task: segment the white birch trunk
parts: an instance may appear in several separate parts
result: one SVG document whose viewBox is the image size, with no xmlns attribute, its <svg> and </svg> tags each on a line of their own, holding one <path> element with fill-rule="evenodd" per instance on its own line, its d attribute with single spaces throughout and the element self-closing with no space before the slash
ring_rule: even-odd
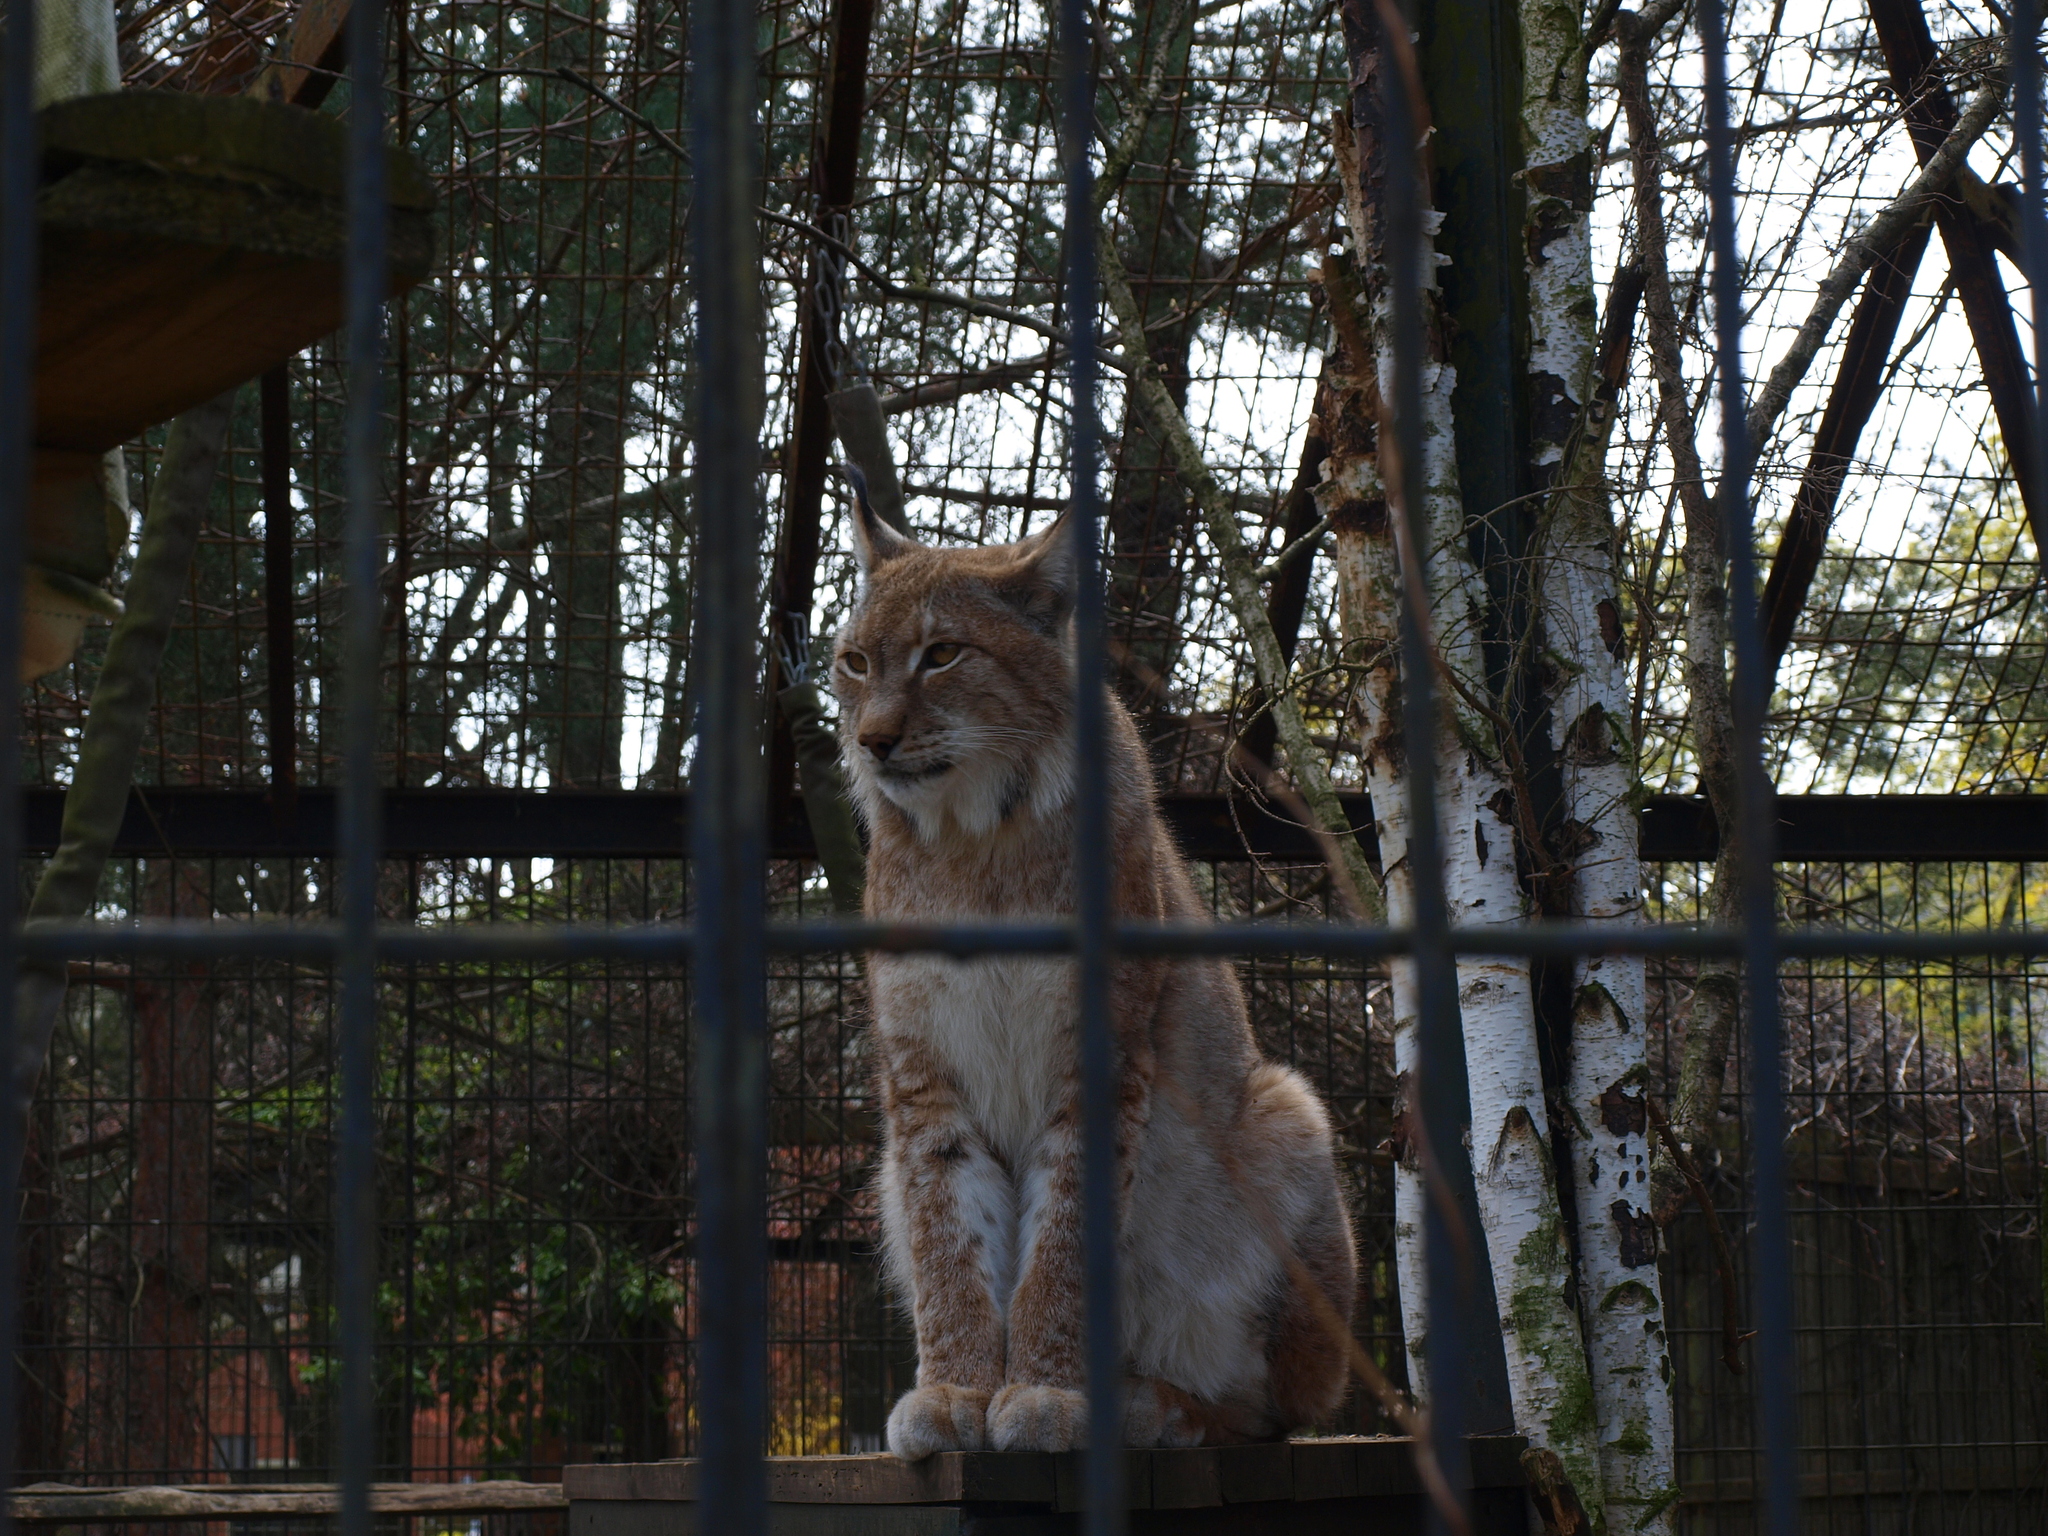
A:
<svg viewBox="0 0 2048 1536">
<path fill-rule="evenodd" d="M 1571 1293 L 1570 1263 L 1551 1160 L 1527 960 L 1464 955 L 1456 968 L 1470 1092 L 1472 1157 L 1480 1217 L 1502 1323 L 1511 1399 L 1518 1426 L 1534 1445 L 1554 1451 L 1595 1522 L 1601 1518 L 1601 1485 L 1586 1357 Z M 1513 795 L 1487 715 L 1455 697 L 1447 699 L 1438 735 L 1438 801 L 1450 918 L 1458 927 L 1520 922 L 1524 916 L 1511 824 Z M 1423 490 L 1434 638 L 1445 664 L 1484 698 L 1478 639 L 1485 590 L 1469 558 L 1456 466 L 1452 397 L 1456 374 L 1441 358 L 1423 362 L 1421 421 Z M 1338 576 L 1359 616 L 1346 629 L 1384 634 L 1393 625 L 1391 539 L 1380 559 L 1341 559 Z M 1347 216 L 1362 269 L 1376 250 L 1366 187 L 1355 161 L 1345 167 Z M 1389 690 L 1365 689 L 1366 731 L 1372 758 L 1399 765 Z M 1392 395 L 1393 369 L 1385 284 L 1375 281 L 1370 320 L 1380 398 Z M 1406 798 L 1399 771 L 1371 783 L 1381 828 L 1382 868 L 1396 869 L 1408 849 L 1390 843 L 1381 807 Z M 1400 1248 L 1404 1309 L 1421 1267 L 1419 1230 Z M 1419 1215 L 1420 1191 L 1411 1189 L 1403 1203 Z M 1434 273 L 1434 251 L 1425 250 L 1422 270 Z"/>
<path fill-rule="evenodd" d="M 1558 684 L 1550 700 L 1554 741 L 1563 777 L 1565 847 L 1574 859 L 1573 915 L 1591 923 L 1640 922 L 1642 879 L 1631 796 L 1636 770 L 1611 508 L 1604 480 L 1605 448 L 1614 410 L 1595 380 L 1595 311 L 1589 226 L 1591 134 L 1579 7 L 1571 0 L 1523 0 L 1522 13 L 1530 346 L 1536 468 L 1558 488 L 1548 506 L 1534 587 Z M 1670 1374 L 1657 1257 L 1657 1226 L 1650 1213 L 1644 1040 L 1645 966 L 1642 957 L 1606 957 L 1576 962 L 1567 1082 L 1584 1336 L 1596 1417 L 1605 1512 L 1610 1528 L 1670 1536 L 1676 1497 Z"/>
<path fill-rule="evenodd" d="M 1413 925 L 1413 893 L 1406 856 L 1409 817 L 1398 709 L 1397 633 L 1398 572 L 1377 470 L 1371 458 L 1339 454 L 1326 461 L 1325 478 L 1316 491 L 1319 511 L 1332 520 L 1334 569 L 1337 575 L 1340 626 L 1346 658 L 1363 669 L 1358 688 L 1366 785 L 1373 804 L 1387 921 L 1396 928 Z M 1390 967 L 1391 1036 L 1396 1085 L 1391 1144 L 1394 1159 L 1395 1239 L 1398 1293 L 1411 1394 L 1421 1403 L 1428 1400 L 1429 1333 L 1424 1240 L 1426 1201 L 1420 1158 L 1411 1137 L 1420 1110 L 1413 1097 L 1418 1053 L 1418 997 L 1413 963 L 1397 958 Z"/>
<path fill-rule="evenodd" d="M 1587 1359 L 1573 1299 L 1570 1253 L 1559 1204 L 1538 1050 L 1529 962 L 1518 958 L 1462 954 L 1457 961 L 1458 995 L 1468 1074 L 1473 1175 L 1501 1321 L 1511 1398 L 1518 1426 L 1534 1445 L 1555 1452 L 1596 1526 L 1602 1521 L 1602 1491 Z M 1439 734 L 1438 800 L 1450 921 L 1456 928 L 1521 923 L 1527 915 L 1516 869 L 1512 823 L 1513 791 L 1484 718 L 1462 707 L 1447 711 L 1447 728 Z M 1452 369 L 1426 365 L 1424 393 L 1424 490 L 1434 565 L 1445 569 L 1435 586 L 1438 647 L 1450 668 L 1478 689 L 1484 686 L 1476 645 L 1483 588 L 1465 555 L 1464 515 L 1457 487 L 1451 413 Z M 1392 355 L 1382 352 L 1382 379 L 1391 387 Z"/>
</svg>

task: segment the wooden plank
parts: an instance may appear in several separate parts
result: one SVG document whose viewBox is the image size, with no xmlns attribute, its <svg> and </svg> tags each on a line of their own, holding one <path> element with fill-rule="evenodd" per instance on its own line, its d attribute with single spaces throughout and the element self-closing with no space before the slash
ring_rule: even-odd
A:
<svg viewBox="0 0 2048 1536">
<path fill-rule="evenodd" d="M 1527 1445 L 1525 1437 L 1512 1435 L 1473 1436 L 1468 1442 L 1471 1461 L 1473 1486 L 1477 1488 L 1522 1488 L 1525 1480 L 1520 1458 Z M 1406 1444 L 1405 1440 L 1394 1440 L 1393 1444 Z"/>
<path fill-rule="evenodd" d="M 971 1529 L 979 1536 L 993 1536 L 985 1522 L 971 1519 L 956 1505 L 830 1505 L 793 1503 L 769 1505 L 768 1536 L 959 1536 Z M 697 1508 L 693 1502 L 578 1500 L 570 1505 L 568 1536 L 700 1536 Z M 1040 1525 L 1001 1526 L 1002 1536 L 1049 1536 L 1060 1527 L 1041 1521 Z"/>
<path fill-rule="evenodd" d="M 1293 1442 L 1293 1498 L 1299 1502 L 1358 1497 L 1361 1492 L 1359 1458 L 1360 1439 L 1356 1437 L 1331 1437 Z"/>
<path fill-rule="evenodd" d="M 1402 1496 L 1419 1492 L 1422 1485 L 1416 1469 L 1412 1442 L 1406 1437 L 1371 1437 L 1358 1440 L 1355 1451 L 1359 1491 L 1362 1495 L 1381 1496 Z"/>
<path fill-rule="evenodd" d="M 952 1453 L 912 1463 L 887 1454 L 767 1458 L 768 1497 L 772 1503 L 907 1505 L 957 1502 L 1052 1503 L 1056 1495 L 1055 1457 L 1033 1453 Z M 563 1486 L 571 1500 L 601 1502 L 646 1500 L 687 1502 L 697 1498 L 697 1461 L 693 1459 L 647 1464 L 580 1465 L 565 1468 Z"/>
<path fill-rule="evenodd" d="M 963 1501 L 1052 1503 L 1057 1495 L 1057 1464 L 1062 1458 L 1042 1453 L 959 1453 L 958 1484 Z"/>
<path fill-rule="evenodd" d="M 694 1501 L 697 1496 L 697 1463 L 694 1458 L 653 1463 L 566 1466 L 563 1470 L 562 1488 L 570 1501 Z"/>
<path fill-rule="evenodd" d="M 10 1502 L 15 1519 L 28 1522 L 65 1524 L 122 1521 L 211 1521 L 337 1514 L 339 1507 L 338 1490 L 332 1484 L 163 1486 L 111 1489 L 39 1484 L 18 1491 Z M 568 1501 L 561 1485 L 489 1480 L 471 1484 L 375 1484 L 372 1490 L 372 1510 L 392 1514 L 475 1513 L 566 1508 Z"/>
<path fill-rule="evenodd" d="M 620 1501 L 572 1499 L 566 1521 L 568 1536 L 694 1536 L 696 1524 L 694 1503 L 649 1501 Z"/>
<path fill-rule="evenodd" d="M 768 1458 L 769 1499 L 775 1503 L 916 1504 L 951 1502 L 1051 1503 L 1056 1489 L 1053 1457 L 1035 1453 L 948 1452 L 912 1463 L 888 1454 Z"/>
<path fill-rule="evenodd" d="M 1350 1435 L 1241 1446 L 1125 1451 L 1130 1508 L 1180 1510 L 1269 1502 L 1408 1495 L 1419 1488 L 1407 1437 Z M 884 1454 L 767 1458 L 769 1497 L 772 1503 L 911 1506 L 930 1504 L 1044 1504 L 1069 1513 L 1083 1508 L 1083 1454 L 954 1452 L 912 1463 Z M 564 1470 L 562 1488 L 573 1502 L 690 1501 L 698 1495 L 694 1459 L 658 1463 L 572 1466 Z M 1517 1436 L 1488 1436 L 1471 1440 L 1474 1486 L 1518 1488 L 1522 1481 L 1518 1457 L 1526 1442 Z"/>
<path fill-rule="evenodd" d="M 1084 1452 L 1070 1452 L 1053 1458 L 1056 1470 L 1057 1488 L 1054 1508 L 1063 1514 L 1085 1510 Z M 1146 1450 L 1126 1450 L 1126 1507 L 1134 1512 L 1151 1509 L 1151 1457 L 1156 1453 Z"/>
<path fill-rule="evenodd" d="M 1216 1449 L 1219 1471 L 1219 1498 L 1226 1504 L 1284 1501 L 1293 1497 L 1292 1445 L 1276 1443 L 1221 1447 Z"/>
<path fill-rule="evenodd" d="M 1158 1510 L 1210 1508 L 1223 1504 L 1220 1464 L 1221 1448 L 1158 1448 L 1150 1452 L 1151 1488 L 1150 1507 Z"/>
<path fill-rule="evenodd" d="M 318 105 L 330 91 L 343 64 L 346 22 L 351 0 L 306 0 L 299 8 L 281 56 L 265 68 L 251 85 L 249 94 L 311 108 Z"/>
<path fill-rule="evenodd" d="M 967 1530 L 981 1530 L 981 1522 L 970 1520 L 957 1505 L 878 1505 L 770 1504 L 767 1536 L 959 1536 Z"/>
<path fill-rule="evenodd" d="M 340 273 L 348 242 L 341 184 L 347 149 L 343 125 L 323 117 L 248 99 L 141 92 L 73 99 L 41 113 L 45 185 L 38 200 L 42 250 L 37 333 L 36 440 L 39 447 L 95 453 L 261 372 L 333 330 L 340 322 Z M 388 292 L 396 294 L 425 276 L 431 264 L 433 185 L 409 154 L 386 150 L 391 206 Z"/>
</svg>

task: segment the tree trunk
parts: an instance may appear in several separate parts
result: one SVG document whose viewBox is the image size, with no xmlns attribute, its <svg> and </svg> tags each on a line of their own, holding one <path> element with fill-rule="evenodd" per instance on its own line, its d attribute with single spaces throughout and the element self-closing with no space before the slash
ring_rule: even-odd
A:
<svg viewBox="0 0 2048 1536">
<path fill-rule="evenodd" d="M 128 1471 L 168 1483 L 191 1481 L 211 1464 L 206 1438 L 205 1381 L 211 1314 L 209 1219 L 212 1148 L 212 1012 L 215 993 L 206 966 L 183 965 L 166 976 L 138 977 L 133 989 L 134 1033 L 138 1103 L 134 1123 L 134 1180 L 131 1200 L 133 1289 L 128 1314 L 128 1362 L 120 1405 Z M 172 915 L 170 901 L 159 901 L 157 915 Z"/>
<path fill-rule="evenodd" d="M 1528 962 L 1503 957 L 1461 956 L 1456 967 L 1471 1109 L 1472 1161 L 1481 1222 L 1500 1316 L 1516 1423 L 1533 1444 L 1556 1453 L 1587 1509 L 1600 1521 L 1601 1483 L 1586 1355 L 1571 1297 L 1571 1262 L 1552 1162 Z M 1471 559 L 1456 457 L 1455 369 L 1449 364 L 1445 325 L 1433 291 L 1426 291 L 1420 475 L 1429 548 L 1430 619 L 1450 693 L 1438 733 L 1445 888 L 1454 927 L 1520 922 L 1525 906 L 1516 868 L 1515 833 L 1527 790 L 1510 779 L 1506 720 L 1489 699 L 1481 641 L 1488 594 Z M 1378 105 L 1378 71 L 1395 65 L 1381 51 L 1377 15 L 1360 0 L 1345 0 L 1344 18 L 1355 92 L 1356 145 L 1340 137 L 1338 153 L 1349 230 L 1362 272 L 1383 271 L 1384 142 Z M 1382 400 L 1392 389 L 1391 298 L 1380 286 L 1369 294 L 1368 322 Z M 1352 597 L 1360 609 L 1387 601 L 1385 584 Z M 1382 737 L 1388 721 L 1367 720 L 1367 739 Z M 1425 282 L 1435 267 L 1425 254 Z"/>
<path fill-rule="evenodd" d="M 19 1251 L 19 1327 L 18 1466 L 26 1482 L 56 1477 L 72 1466 L 68 1443 L 70 1415 L 69 1362 L 72 1345 L 67 1315 L 71 1300 L 56 1193 L 55 1131 L 50 1099 L 44 1098 L 30 1119 L 23 1166 Z"/>
<path fill-rule="evenodd" d="M 1737 813 L 1734 729 L 1728 674 L 1727 586 L 1720 520 L 1706 489 L 1698 452 L 1689 391 L 1683 374 L 1680 328 L 1669 276 L 1661 190 L 1662 156 L 1648 85 L 1648 56 L 1656 31 L 1624 14 L 1618 20 L 1618 88 L 1629 126 L 1639 260 L 1643 269 L 1650 362 L 1658 396 L 1658 419 L 1674 469 L 1675 489 L 1683 515 L 1686 594 L 1684 675 L 1688 694 L 1688 721 L 1699 766 L 1699 783 L 1716 815 L 1721 840 L 1708 901 L 1710 917 L 1729 924 L 1738 918 L 1741 819 Z M 1671 1121 L 1677 1139 L 1691 1151 L 1704 1143 L 1719 1116 L 1726 1067 L 1740 1010 L 1740 970 L 1732 959 L 1712 958 L 1698 964 Z M 1661 1225 L 1668 1222 L 1686 1200 L 1685 1185 L 1667 1156 L 1653 1157 L 1651 1207 Z"/>
<path fill-rule="evenodd" d="M 84 727 L 72 784 L 66 793 L 60 845 L 39 880 L 26 916 L 36 919 L 83 917 L 91 907 L 125 810 L 142 735 L 156 696 L 157 678 L 171 624 L 182 602 L 232 405 L 232 391 L 173 420 L 151 492 L 135 564 L 125 590 L 126 612 L 115 624 Z M 68 975 L 62 966 L 23 965 L 17 983 L 16 1036 L 5 1105 L 0 1110 L 25 1124 L 65 995 Z"/>
<path fill-rule="evenodd" d="M 550 460 L 561 469 L 559 510 L 547 549 L 547 578 L 553 622 L 551 683 L 537 707 L 556 717 L 547 723 L 554 738 L 553 782 L 558 787 L 616 788 L 619 782 L 624 708 L 624 678 L 620 667 L 618 525 L 611 516 L 593 517 L 585 506 L 611 492 L 610 472 L 593 467 L 607 463 L 614 447 L 595 419 L 583 412 L 564 410 L 550 419 Z"/>
<path fill-rule="evenodd" d="M 1633 926 L 1641 920 L 1642 877 L 1633 807 L 1637 770 L 1615 554 L 1617 537 L 1603 469 L 1639 291 L 1630 273 L 1612 290 L 1604 372 L 1596 373 L 1590 230 L 1592 136 L 1579 8 L 1567 0 L 1524 0 L 1522 11 L 1527 264 L 1533 452 L 1537 482 L 1551 487 L 1532 580 L 1546 648 L 1557 666 L 1548 715 L 1564 793 L 1557 853 L 1571 861 L 1570 915 L 1586 922 Z M 1669 1359 L 1657 1258 L 1658 1229 L 1649 1212 L 1645 961 L 1637 955 L 1575 959 L 1562 1095 L 1580 1280 L 1579 1299 L 1596 1414 L 1605 1510 L 1610 1529 L 1671 1532 L 1676 1489 Z"/>
<path fill-rule="evenodd" d="M 38 108 L 78 96 L 116 92 L 122 87 L 118 58 L 116 6 L 109 0 L 42 0 L 35 12 L 34 106 Z"/>
<path fill-rule="evenodd" d="M 1315 495 L 1330 448 L 1320 429 L 1326 414 L 1321 402 L 1332 386 L 1326 363 L 1309 429 L 1304 435 L 1295 481 L 1283 501 L 1275 521 L 1279 529 L 1277 549 L 1284 551 L 1310 535 L 1322 514 Z M 1300 550 L 1276 577 L 1267 601 L 1267 613 L 1283 658 L 1291 664 L 1295 654 L 1311 588 L 1318 541 Z M 1263 692 L 1254 685 L 1242 708 L 1240 742 L 1247 754 L 1269 767 L 1274 763 L 1277 731 Z"/>
<path fill-rule="evenodd" d="M 1414 921 L 1413 893 L 1407 858 L 1409 819 L 1399 705 L 1398 646 L 1393 624 L 1399 584 L 1387 503 L 1380 490 L 1369 443 L 1359 451 L 1360 420 L 1355 412 L 1334 412 L 1324 420 L 1333 451 L 1327 460 L 1333 475 L 1318 488 L 1325 516 L 1331 516 L 1340 623 L 1346 659 L 1356 672 L 1366 785 L 1372 800 L 1388 924 L 1410 929 Z M 1422 1401 L 1429 1397 L 1429 1312 L 1423 1255 L 1426 1196 L 1419 1135 L 1419 1107 L 1411 1101 L 1418 1058 L 1418 995 L 1412 962 L 1399 958 L 1390 967 L 1393 1054 L 1396 1083 L 1389 1147 L 1394 1159 L 1397 1280 L 1410 1389 Z"/>
<path fill-rule="evenodd" d="M 1233 507 L 1202 457 L 1192 431 L 1150 361 L 1142 316 L 1113 247 L 1105 239 L 1101 251 L 1103 289 L 1124 353 L 1132 362 L 1130 389 L 1166 442 L 1179 476 L 1199 508 L 1223 569 L 1225 596 L 1250 645 L 1258 683 L 1270 702 L 1277 735 L 1299 792 L 1314 816 L 1335 880 L 1354 918 L 1377 922 L 1385 917 L 1378 881 L 1352 829 L 1329 774 L 1327 759 L 1311 738 L 1298 699 L 1289 688 L 1288 669 L 1260 593 L 1256 563 L 1236 523 Z"/>
<path fill-rule="evenodd" d="M 1160 680 L 1173 677 L 1179 648 L 1183 561 L 1190 539 L 1192 498 L 1176 470 L 1170 445 L 1135 396 L 1129 396 L 1104 517 L 1109 585 L 1107 619 L 1111 632 L 1129 649 L 1117 686 L 1143 725 L 1168 705 L 1157 693 Z M 1150 353 L 1167 393 L 1179 409 L 1185 411 L 1195 317 L 1170 318 L 1185 301 L 1202 259 L 1201 237 L 1188 218 L 1200 216 L 1188 197 L 1200 148 L 1192 116 L 1181 109 L 1180 93 L 1168 91 L 1171 102 L 1150 115 L 1134 162 L 1145 171 L 1126 180 L 1120 205 L 1128 234 L 1119 242 L 1136 304 L 1146 320 Z M 1136 12 L 1137 32 L 1125 62 L 1134 79 L 1143 79 L 1156 64 L 1167 80 L 1185 79 L 1193 33 L 1193 6 L 1166 2 L 1141 5 Z"/>
</svg>

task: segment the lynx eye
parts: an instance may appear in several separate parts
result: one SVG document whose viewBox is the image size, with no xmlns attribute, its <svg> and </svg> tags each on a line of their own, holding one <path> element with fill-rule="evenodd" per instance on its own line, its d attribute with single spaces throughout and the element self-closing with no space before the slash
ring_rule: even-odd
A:
<svg viewBox="0 0 2048 1536">
<path fill-rule="evenodd" d="M 960 644 L 947 642 L 927 646 L 924 652 L 921 665 L 924 670 L 935 671 L 942 670 L 957 661 L 963 653 L 964 648 Z"/>
<path fill-rule="evenodd" d="M 868 660 L 863 653 L 849 650 L 840 656 L 840 664 L 850 673 L 856 676 L 865 676 L 869 666 Z"/>
</svg>

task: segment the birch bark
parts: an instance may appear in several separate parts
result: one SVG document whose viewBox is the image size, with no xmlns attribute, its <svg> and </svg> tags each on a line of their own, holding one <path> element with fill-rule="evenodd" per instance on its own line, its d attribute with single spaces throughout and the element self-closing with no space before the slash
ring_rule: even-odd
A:
<svg viewBox="0 0 2048 1536">
<path fill-rule="evenodd" d="M 1407 855 L 1409 819 L 1401 750 L 1397 638 L 1392 625 L 1399 583 L 1385 501 L 1372 461 L 1334 456 L 1327 462 L 1336 472 L 1318 488 L 1318 508 L 1333 519 L 1333 567 L 1337 576 L 1341 631 L 1348 660 L 1356 670 L 1366 783 L 1372 801 L 1384 879 L 1383 896 L 1390 925 L 1411 928 L 1415 915 Z M 1390 1001 L 1396 1090 L 1390 1146 L 1395 1166 L 1395 1234 L 1399 1298 L 1411 1393 L 1421 1402 L 1429 1397 L 1429 1314 L 1422 1256 L 1426 1199 L 1419 1145 L 1412 1139 L 1420 1123 L 1410 1099 L 1418 1055 L 1416 983 L 1412 963 L 1399 958 L 1390 966 Z"/>
<path fill-rule="evenodd" d="M 1377 462 L 1378 372 L 1348 274 L 1348 258 L 1332 253 L 1324 267 L 1324 286 L 1339 332 L 1326 358 L 1313 429 L 1328 449 L 1314 493 L 1318 513 L 1330 523 L 1344 659 L 1351 670 L 1361 725 L 1365 782 L 1374 810 L 1386 919 L 1394 928 L 1412 927 L 1415 913 L 1407 853 L 1409 820 L 1399 700 L 1397 610 L 1399 578 L 1387 501 Z M 1389 1148 L 1394 1158 L 1398 1293 L 1411 1394 L 1420 1402 L 1429 1397 L 1429 1317 L 1423 1257 L 1425 1198 L 1417 1111 L 1410 1100 L 1418 1053 L 1418 1001 L 1413 965 L 1399 958 L 1390 967 L 1391 1032 L 1396 1083 Z"/>
<path fill-rule="evenodd" d="M 1601 1483 L 1585 1351 L 1572 1299 L 1570 1258 L 1551 1160 L 1528 963 L 1506 957 L 1464 956 L 1458 962 L 1459 1005 L 1468 1066 L 1473 1164 L 1481 1221 L 1497 1296 L 1516 1422 L 1534 1445 L 1554 1451 L 1595 1523 L 1601 1522 Z M 1479 650 L 1486 589 L 1469 555 L 1455 453 L 1454 371 L 1448 364 L 1442 320 L 1431 292 L 1424 292 L 1426 341 L 1419 436 L 1433 625 L 1449 699 L 1440 728 L 1438 797 L 1444 835 L 1445 885 L 1454 927 L 1519 922 L 1525 913 L 1514 855 L 1515 789 L 1505 768 Z M 1338 158 L 1351 243 L 1367 280 L 1369 325 L 1380 399 L 1390 394 L 1393 370 L 1390 299 L 1380 275 L 1384 155 L 1410 147 L 1386 142 L 1378 117 L 1378 72 L 1394 65 L 1380 43 L 1377 16 L 1362 0 L 1344 0 L 1343 14 L 1352 67 L 1356 147 L 1339 134 Z M 1346 600 L 1362 612 L 1387 602 L 1384 554 L 1378 565 L 1349 557 L 1337 566 L 1361 584 Z M 1367 740 L 1382 738 L 1396 704 L 1393 690 L 1366 690 Z M 1402 857 L 1382 835 L 1383 868 Z M 1424 251 L 1425 282 L 1436 266 L 1433 249 Z M 1441 216 L 1425 213 L 1424 230 L 1434 229 Z M 1391 614 L 1381 605 L 1377 624 L 1391 625 Z"/>
<path fill-rule="evenodd" d="M 1580 10 L 1573 0 L 1523 0 L 1525 223 L 1530 343 L 1531 444 L 1538 482 L 1551 485 L 1532 584 L 1548 655 L 1550 720 L 1564 794 L 1559 852 L 1572 861 L 1571 915 L 1591 923 L 1638 924 L 1643 886 L 1632 800 L 1637 769 L 1615 566 L 1616 532 L 1603 469 L 1620 380 L 1597 377 L 1590 227 L 1592 148 Z M 1669 1362 L 1657 1261 L 1658 1228 L 1649 1210 L 1644 960 L 1625 956 L 1581 958 L 1575 963 L 1565 1097 L 1580 1279 L 1580 1310 L 1595 1412 L 1606 1518 L 1612 1528 L 1670 1533 L 1676 1492 Z M 1634 302 L 1618 296 L 1610 300 L 1626 317 L 1614 353 L 1624 360 Z"/>
</svg>

